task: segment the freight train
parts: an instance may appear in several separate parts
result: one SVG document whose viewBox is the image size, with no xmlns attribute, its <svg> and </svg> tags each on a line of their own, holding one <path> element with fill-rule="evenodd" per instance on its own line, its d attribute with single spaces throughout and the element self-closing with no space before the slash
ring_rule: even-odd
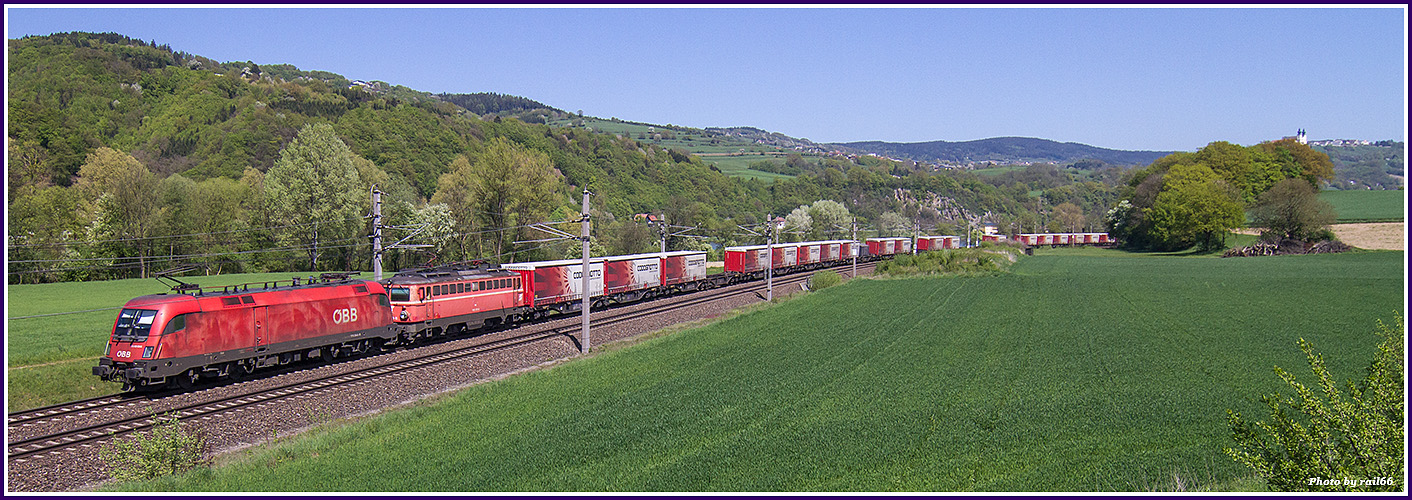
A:
<svg viewBox="0 0 1412 500">
<path fill-rule="evenodd" d="M 355 279 L 349 274 L 327 273 L 316 278 L 205 288 L 181 284 L 170 293 L 137 297 L 121 307 L 105 352 L 91 372 L 102 379 L 121 382 L 125 391 L 172 386 L 190 389 L 197 381 L 222 378 L 241 379 L 258 370 L 304 361 L 332 362 L 341 358 L 382 351 L 473 331 L 484 327 L 520 323 L 578 311 L 583 299 L 581 259 L 490 265 L 474 262 L 405 270 L 380 281 Z M 725 248 L 723 273 L 707 274 L 705 252 L 684 251 L 590 258 L 588 292 L 592 309 L 763 279 L 768 274 L 782 275 L 842 264 L 854 259 L 869 261 L 912 251 L 913 241 L 908 238 L 871 238 L 863 242 L 835 240 Z M 917 241 L 918 250 L 955 247 L 956 237 L 924 237 Z"/>
<path fill-rule="evenodd" d="M 1039 246 L 1043 245 L 1058 246 L 1101 245 L 1110 245 L 1115 243 L 1107 233 L 1023 233 L 1009 237 L 1014 241 L 1029 246 Z M 1001 241 L 1006 237 L 997 235 L 984 235 L 982 241 Z"/>
</svg>

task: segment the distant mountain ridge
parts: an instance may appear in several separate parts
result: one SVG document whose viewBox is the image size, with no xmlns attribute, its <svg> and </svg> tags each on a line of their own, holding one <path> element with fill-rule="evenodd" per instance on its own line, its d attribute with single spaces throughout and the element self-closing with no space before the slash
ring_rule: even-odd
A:
<svg viewBox="0 0 1412 500">
<path fill-rule="evenodd" d="M 782 133 L 767 131 L 753 127 L 708 127 L 704 129 L 707 133 L 806 153 L 823 154 L 835 153 L 864 154 L 936 164 L 951 165 L 1047 163 L 1067 164 L 1088 160 L 1114 165 L 1146 165 L 1157 159 L 1172 153 L 1171 151 L 1132 151 L 1108 149 L 1077 143 L 1065 143 L 1044 139 L 1020 137 L 1001 137 L 959 142 L 939 141 L 912 143 L 897 143 L 881 141 L 862 141 L 843 143 L 817 143 L 807 139 L 791 137 Z"/>
<path fill-rule="evenodd" d="M 1115 165 L 1146 165 L 1157 159 L 1172 153 L 1171 151 L 1131 151 L 1107 149 L 1071 142 L 1066 143 L 1044 139 L 1020 137 L 999 137 L 961 142 L 937 141 L 914 143 L 896 143 L 877 141 L 867 141 L 825 144 L 824 146 L 851 152 L 865 153 L 934 163 L 966 165 L 980 163 L 1070 163 L 1085 160 L 1096 160 Z"/>
</svg>

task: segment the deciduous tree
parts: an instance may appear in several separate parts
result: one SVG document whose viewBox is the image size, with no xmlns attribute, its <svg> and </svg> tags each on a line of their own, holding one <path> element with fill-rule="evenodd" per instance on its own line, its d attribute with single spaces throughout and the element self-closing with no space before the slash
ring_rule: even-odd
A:
<svg viewBox="0 0 1412 500">
<path fill-rule="evenodd" d="M 438 193 L 432 197 L 434 202 L 444 202 L 452 207 L 454 216 L 460 219 L 468 216 L 476 218 L 483 230 L 491 231 L 489 238 L 493 258 L 503 258 L 505 245 L 525 232 L 514 226 L 545 221 L 545 217 L 559 202 L 559 191 L 562 185 L 562 177 L 546 154 L 522 147 L 503 138 L 496 137 L 485 142 L 481 150 L 465 161 L 454 160 L 451 171 L 439 180 Z M 441 193 L 442 188 L 449 191 L 445 194 Z"/>
<path fill-rule="evenodd" d="M 1264 229 L 1266 234 L 1279 238 L 1310 239 L 1322 228 L 1334 222 L 1335 214 L 1332 205 L 1318 198 L 1317 191 L 1308 182 L 1301 178 L 1290 178 L 1278 182 L 1267 192 L 1261 194 L 1257 202 L 1250 210 L 1253 225 Z"/>
<path fill-rule="evenodd" d="M 832 200 L 819 200 L 809 207 L 808 212 L 818 237 L 834 237 L 850 233 L 852 215 L 847 206 Z M 830 171 L 837 171 L 832 169 Z"/>
<path fill-rule="evenodd" d="M 1224 236 L 1231 229 L 1239 227 L 1244 223 L 1244 214 L 1238 191 L 1227 184 L 1209 168 L 1202 165 L 1177 165 L 1168 172 L 1163 189 L 1158 195 L 1155 204 L 1149 211 L 1155 240 L 1166 249 L 1178 249 L 1194 243 L 1200 244 L 1203 250 L 1215 249 L 1224 242 Z"/>
<path fill-rule="evenodd" d="M 124 256 L 135 253 L 138 258 L 140 276 L 147 277 L 147 257 L 151 255 L 153 242 L 149 238 L 156 235 L 169 208 L 163 205 L 157 194 L 161 180 L 130 155 L 117 150 L 104 147 L 89 155 L 80 169 L 78 186 L 92 202 L 93 211 L 106 220 L 104 226 L 112 232 L 98 239 L 121 240 L 110 246 Z"/>
<path fill-rule="evenodd" d="M 279 159 L 265 176 L 264 184 L 268 202 L 277 220 L 287 227 L 278 233 L 283 241 L 296 245 L 308 254 L 310 271 L 318 270 L 318 256 L 332 244 L 350 245 L 359 240 L 355 235 L 362 224 L 361 217 L 369 203 L 365 198 L 367 187 L 360 182 L 353 160 L 355 155 L 336 134 L 332 126 L 325 124 L 307 125 L 282 152 Z"/>
<path fill-rule="evenodd" d="M 1071 232 L 1077 232 L 1081 231 L 1084 221 L 1084 214 L 1082 209 L 1076 204 L 1069 202 L 1065 202 L 1056 206 L 1054 210 L 1054 215 L 1055 219 L 1060 225 L 1064 231 Z"/>
</svg>

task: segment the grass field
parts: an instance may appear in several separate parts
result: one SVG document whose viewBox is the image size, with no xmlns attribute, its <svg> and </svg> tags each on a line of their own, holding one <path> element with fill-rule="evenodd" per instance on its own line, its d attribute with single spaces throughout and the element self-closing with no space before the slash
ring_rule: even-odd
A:
<svg viewBox="0 0 1412 500">
<path fill-rule="evenodd" d="M 1002 166 L 976 169 L 971 172 L 981 176 L 994 176 L 1009 172 L 1022 171 L 1028 168 L 1028 166 L 1020 165 L 1011 165 L 1007 166 Z"/>
<path fill-rule="evenodd" d="M 1404 252 L 1380 252 L 1236 259 L 1142 255 L 1112 251 L 1059 249 L 1025 258 L 1002 277 L 859 280 L 713 324 L 543 370 L 480 385 L 450 397 L 239 453 L 223 466 L 132 488 L 187 491 L 1136 491 L 1172 489 L 1178 476 L 1192 489 L 1258 488 L 1250 472 L 1221 453 L 1231 442 L 1224 416 L 1228 407 L 1259 418 L 1259 395 L 1283 389 L 1271 368 L 1276 364 L 1306 378 L 1309 372 L 1295 341 L 1310 339 L 1339 379 L 1359 377 L 1375 349 L 1375 319 L 1390 321 L 1403 308 Z"/>
<path fill-rule="evenodd" d="M 58 283 L 31 285 L 7 285 L 6 292 L 7 405 L 11 412 L 118 392 L 120 384 L 100 382 L 89 370 L 101 356 L 119 308 L 130 299 L 143 295 L 170 292 L 169 287 L 151 278 L 77 283 Z M 179 279 L 204 286 L 218 286 L 261 281 L 287 280 L 299 275 L 295 273 L 271 273 L 188 277 Z"/>
<path fill-rule="evenodd" d="M 642 142 L 669 148 L 680 148 L 695 154 L 709 154 L 714 155 L 700 157 L 706 164 L 715 165 L 724 174 L 728 176 L 769 180 L 784 178 L 792 178 L 792 176 L 752 170 L 748 168 L 748 163 L 773 158 L 782 158 L 790 152 L 775 147 L 765 146 L 746 141 L 736 140 L 724 140 L 715 145 L 701 136 L 675 131 L 677 138 L 655 140 L 650 138 L 653 132 L 661 132 L 660 127 L 649 130 L 648 126 L 608 120 L 585 118 L 585 124 L 598 132 L 618 134 L 634 138 L 645 136 Z M 569 126 L 578 119 L 569 120 L 557 120 L 549 123 L 554 126 Z M 724 153 L 737 153 L 743 150 L 750 154 L 739 156 L 713 156 Z M 806 158 L 814 159 L 815 155 L 806 155 Z M 685 136 L 690 136 L 693 140 L 686 140 Z M 756 154 L 762 152 L 766 155 Z"/>
<path fill-rule="evenodd" d="M 1400 190 L 1329 190 L 1320 192 L 1320 198 L 1332 204 L 1337 214 L 1337 222 L 1342 223 L 1373 222 L 1399 222 L 1405 220 L 1404 200 L 1407 192 Z"/>
<path fill-rule="evenodd" d="M 714 156 L 702 157 L 702 161 L 707 164 L 716 166 L 724 174 L 729 176 L 760 179 L 768 181 L 775 179 L 788 179 L 794 176 L 754 170 L 749 168 L 749 163 L 781 157 L 776 155 L 747 155 L 743 156 Z"/>
</svg>

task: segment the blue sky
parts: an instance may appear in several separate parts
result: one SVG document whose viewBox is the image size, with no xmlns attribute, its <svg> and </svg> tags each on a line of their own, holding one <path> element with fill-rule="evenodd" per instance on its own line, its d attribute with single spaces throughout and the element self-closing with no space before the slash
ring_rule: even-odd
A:
<svg viewBox="0 0 1412 500">
<path fill-rule="evenodd" d="M 379 80 L 429 92 L 495 92 L 527 97 L 561 109 L 635 121 L 692 126 L 752 126 L 821 142 L 968 140 L 1004 136 L 1036 137 L 1130 150 L 1194 150 L 1218 139 L 1248 145 L 1307 130 L 1311 138 L 1406 139 L 1406 9 L 1300 8 L 1213 9 L 1129 8 L 1022 9 L 1000 8 L 825 8 L 383 9 L 361 8 L 265 9 L 84 8 L 38 9 L 6 7 L 7 38 L 66 31 L 116 32 L 222 61 L 292 64 L 302 69 L 331 71 L 352 79 Z"/>
</svg>

